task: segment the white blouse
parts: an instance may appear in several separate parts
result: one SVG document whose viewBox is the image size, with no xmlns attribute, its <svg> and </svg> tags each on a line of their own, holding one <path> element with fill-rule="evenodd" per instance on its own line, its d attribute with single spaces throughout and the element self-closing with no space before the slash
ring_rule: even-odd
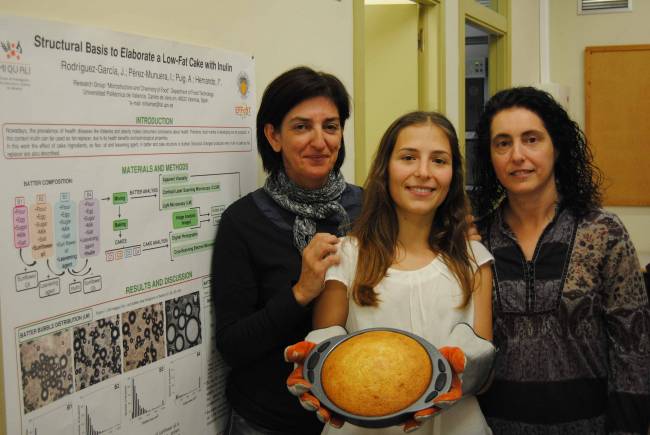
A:
<svg viewBox="0 0 650 435">
<path fill-rule="evenodd" d="M 452 327 L 461 321 L 473 325 L 474 304 L 472 298 L 464 308 L 458 308 L 462 302 L 462 289 L 439 255 L 429 264 L 419 269 L 406 271 L 389 268 L 386 277 L 374 288 L 379 298 L 378 307 L 358 306 L 350 296 L 351 287 L 355 277 L 358 254 L 357 240 L 346 236 L 341 242 L 339 247 L 340 263 L 327 271 L 325 281 L 334 280 L 342 282 L 348 289 L 349 308 L 346 329 L 350 333 L 369 328 L 380 327 L 390 327 L 412 332 L 424 338 L 436 347 L 445 346 Z M 438 434 L 491 434 L 474 396 L 468 397 L 426 423 L 416 432 L 421 435 Z M 322 434 L 344 434 L 348 435 L 375 434 L 404 434 L 400 426 L 381 429 L 365 429 L 346 423 L 341 429 L 337 430 L 327 424 Z M 479 242 L 471 241 L 470 246 L 478 267 L 493 260 L 492 254 Z"/>
</svg>

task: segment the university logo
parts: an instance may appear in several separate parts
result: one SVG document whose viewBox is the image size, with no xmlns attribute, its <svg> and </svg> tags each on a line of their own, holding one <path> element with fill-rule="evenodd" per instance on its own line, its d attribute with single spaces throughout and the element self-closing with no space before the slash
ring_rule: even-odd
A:
<svg viewBox="0 0 650 435">
<path fill-rule="evenodd" d="M 23 52 L 20 42 L 0 41 L 0 45 L 5 53 L 7 59 L 11 59 L 14 58 L 19 61 Z"/>
<path fill-rule="evenodd" d="M 246 98 L 248 96 L 250 87 L 249 79 L 245 72 L 242 71 L 239 75 L 237 79 L 238 90 L 242 98 Z"/>
<path fill-rule="evenodd" d="M 246 104 L 244 104 L 240 105 L 234 106 L 234 113 L 241 117 L 244 118 L 251 116 L 252 112 L 252 107 Z"/>
</svg>

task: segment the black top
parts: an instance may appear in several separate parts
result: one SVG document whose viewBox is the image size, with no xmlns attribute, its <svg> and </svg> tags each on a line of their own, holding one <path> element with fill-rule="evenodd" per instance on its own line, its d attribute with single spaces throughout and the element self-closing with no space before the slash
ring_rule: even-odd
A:
<svg viewBox="0 0 650 435">
<path fill-rule="evenodd" d="M 300 254 L 293 244 L 292 227 L 295 215 L 279 207 L 261 188 L 233 203 L 223 213 L 217 233 L 212 262 L 212 289 L 215 313 L 217 347 L 232 370 L 229 376 L 226 394 L 231 405 L 242 417 L 256 424 L 270 429 L 293 434 L 320 434 L 322 426 L 313 412 L 305 411 L 294 396 L 287 391 L 286 380 L 294 365 L 284 362 L 283 353 L 285 348 L 302 340 L 311 329 L 312 308 L 299 306 L 293 295 L 292 286 L 297 282 L 301 269 Z M 351 221 L 355 220 L 361 209 L 362 193 L 359 187 L 348 185 L 339 202 L 347 211 Z M 340 222 L 326 219 L 317 223 L 317 231 L 335 234 Z"/>
<path fill-rule="evenodd" d="M 576 218 L 568 209 L 560 210 L 541 235 L 531 261 L 526 260 L 512 231 L 504 220 L 501 209 L 479 225 L 482 237 L 494 257 L 494 342 L 498 349 L 495 378 L 487 393 L 477 397 L 494 434 L 558 434 L 645 433 L 648 429 L 650 381 L 650 309 L 635 250 L 623 225 L 615 215 L 596 209 L 582 218 Z"/>
</svg>

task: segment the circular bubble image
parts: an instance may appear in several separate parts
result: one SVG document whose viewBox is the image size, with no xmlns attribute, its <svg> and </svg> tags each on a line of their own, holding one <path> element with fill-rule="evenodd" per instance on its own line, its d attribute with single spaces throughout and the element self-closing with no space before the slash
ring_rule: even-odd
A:
<svg viewBox="0 0 650 435">
<path fill-rule="evenodd" d="M 163 326 L 163 308 L 162 303 L 158 303 L 121 314 L 123 336 L 122 340 L 124 367 L 124 372 L 149 364 L 165 357 L 165 330 Z"/>
<path fill-rule="evenodd" d="M 65 330 L 46 335 L 30 340 L 19 345 L 24 412 L 28 413 L 57 400 L 73 392 L 73 377 L 71 364 L 72 352 L 72 342 L 70 328 Z"/>
<path fill-rule="evenodd" d="M 199 291 L 183 296 L 165 301 L 167 354 L 171 355 L 182 351 L 188 349 L 201 343 L 200 297 L 199 296 Z"/>
<path fill-rule="evenodd" d="M 107 318 L 75 327 L 73 331 L 73 339 L 75 370 L 74 368 L 76 392 L 88 387 L 122 373 L 122 355 L 120 343 L 120 332 L 119 315 Z"/>
</svg>

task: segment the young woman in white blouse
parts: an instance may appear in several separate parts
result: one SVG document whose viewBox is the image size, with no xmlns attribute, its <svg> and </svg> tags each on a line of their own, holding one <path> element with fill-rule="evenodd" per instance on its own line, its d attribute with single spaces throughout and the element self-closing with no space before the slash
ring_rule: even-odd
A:
<svg viewBox="0 0 650 435">
<path fill-rule="evenodd" d="M 364 202 L 362 212 L 349 236 L 342 239 L 339 249 L 340 263 L 327 271 L 325 288 L 315 303 L 313 328 L 344 327 L 350 333 L 367 328 L 380 327 L 396 328 L 417 334 L 439 348 L 451 344 L 447 341 L 453 326 L 461 322 L 471 324 L 478 335 L 488 340 L 492 339 L 492 315 L 491 311 L 492 277 L 489 263 L 493 258 L 480 243 L 467 241 L 467 202 L 464 190 L 462 159 L 453 125 L 441 114 L 426 112 L 412 112 L 397 119 L 384 134 L 364 188 Z M 308 393 L 301 396 L 302 403 L 318 410 L 319 417 L 336 424 L 326 426 L 323 434 L 397 434 L 419 428 L 421 434 L 482 434 L 490 432 L 474 396 L 466 397 L 433 419 L 428 418 L 437 413 L 435 407 L 418 413 L 402 427 L 396 426 L 379 429 L 366 429 L 348 423 L 337 429 L 341 422 L 320 406 L 317 400 Z M 291 387 L 304 383 L 298 371 L 287 383 Z M 289 349 L 289 361 L 301 351 Z"/>
</svg>

